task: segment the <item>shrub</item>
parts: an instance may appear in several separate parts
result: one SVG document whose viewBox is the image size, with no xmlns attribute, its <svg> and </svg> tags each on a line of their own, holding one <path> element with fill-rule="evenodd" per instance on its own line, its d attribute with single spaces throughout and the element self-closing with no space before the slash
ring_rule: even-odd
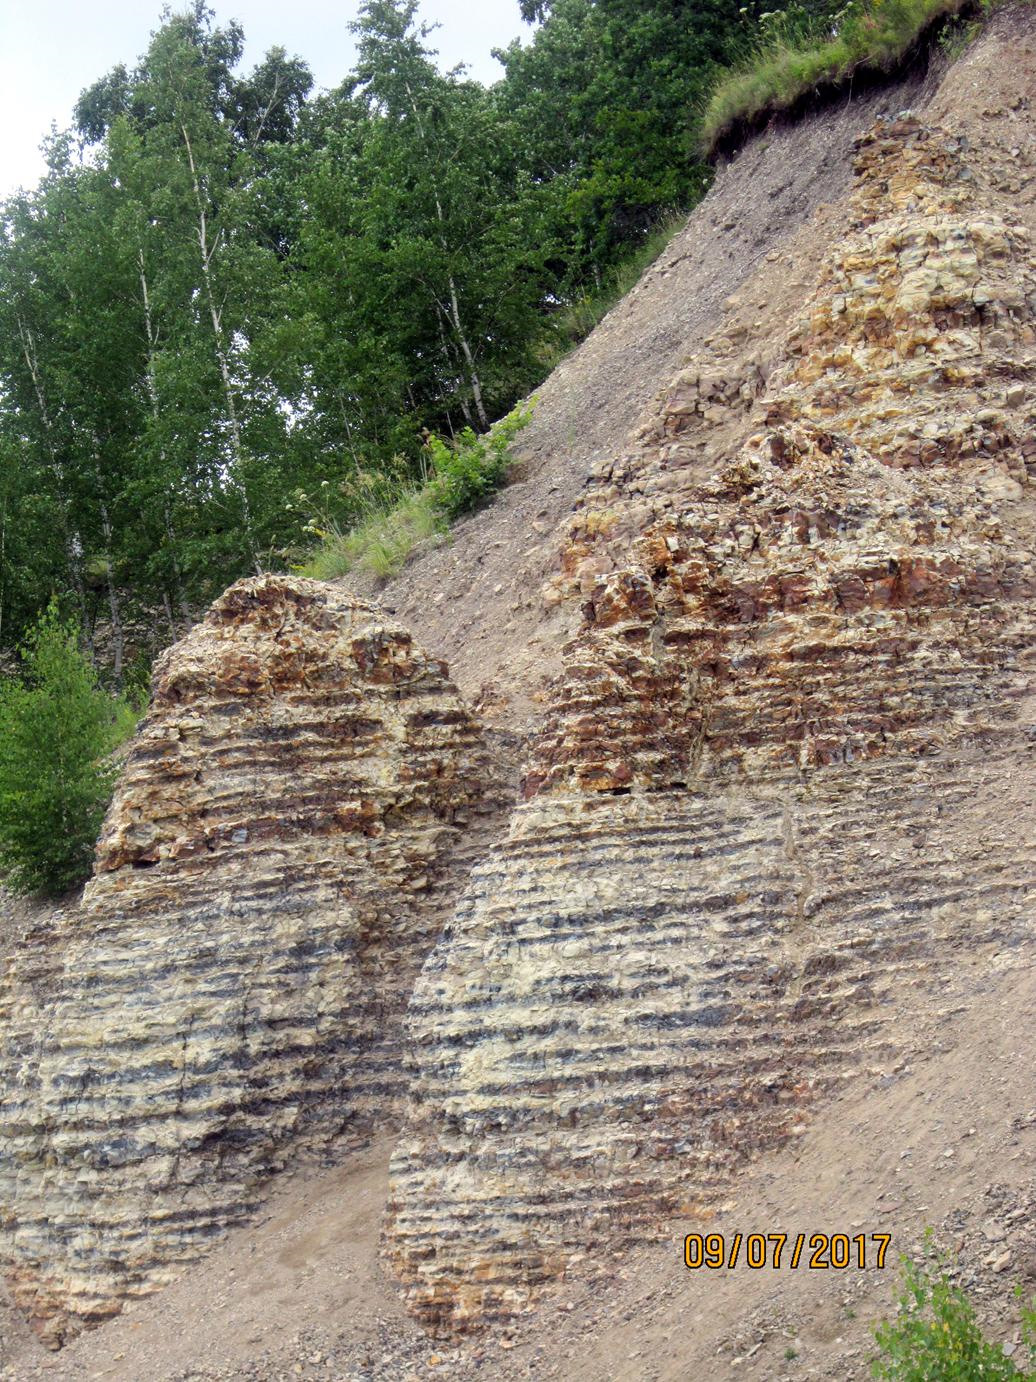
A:
<svg viewBox="0 0 1036 1382">
<path fill-rule="evenodd" d="M 903 1382 L 1001 1382 L 1034 1377 L 1034 1373 L 1021 1370 L 997 1345 L 983 1336 L 972 1306 L 962 1290 L 949 1282 L 946 1260 L 934 1252 L 930 1230 L 926 1236 L 925 1257 L 919 1264 L 902 1257 L 902 1281 L 896 1319 L 879 1324 L 874 1334 L 882 1354 L 872 1364 L 873 1377 Z M 1023 1310 L 1023 1331 L 1027 1342 L 1030 1366 L 1036 1365 L 1036 1310 Z"/>
<path fill-rule="evenodd" d="M 23 674 L 0 685 L 0 873 L 12 891 L 59 894 L 89 876 L 94 845 L 114 782 L 114 768 L 108 757 L 119 740 L 134 729 L 136 716 L 126 702 L 115 700 L 99 687 L 92 665 L 79 649 L 77 625 L 62 618 L 52 604 L 28 635 L 22 650 Z"/>
<path fill-rule="evenodd" d="M 947 23 L 939 38 L 939 48 L 952 63 L 960 58 L 981 32 L 981 23 L 977 20 L 968 20 L 960 15 Z"/>
<path fill-rule="evenodd" d="M 465 428 L 454 441 L 449 443 L 433 434 L 429 436 L 427 443 L 434 479 L 429 483 L 433 502 L 450 521 L 476 508 L 502 484 L 511 461 L 510 447 L 516 435 L 531 419 L 531 404 L 513 410 L 481 437 L 469 427 Z"/>
</svg>

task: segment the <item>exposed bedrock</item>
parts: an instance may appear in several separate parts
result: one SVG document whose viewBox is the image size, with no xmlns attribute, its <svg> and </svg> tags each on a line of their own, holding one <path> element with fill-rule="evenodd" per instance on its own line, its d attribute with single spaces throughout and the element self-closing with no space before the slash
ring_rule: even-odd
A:
<svg viewBox="0 0 1036 1382">
<path fill-rule="evenodd" d="M 904 118 L 861 141 L 845 234 L 819 266 L 815 289 L 782 341 L 757 352 L 745 332 L 728 329 L 673 382 L 625 455 L 598 472 L 572 525 L 559 583 L 584 598 L 584 617 L 529 758 L 524 794 L 506 842 L 476 870 L 452 927 L 429 957 L 412 1000 L 413 1103 L 394 1161 L 386 1248 L 416 1310 L 435 1327 L 456 1329 L 512 1311 L 575 1256 L 647 1231 L 671 1213 L 709 1206 L 743 1160 L 790 1137 L 820 1097 L 859 1070 L 890 1060 L 917 998 L 938 988 L 939 958 L 959 946 L 1006 953 L 1031 923 L 1034 851 L 1025 833 L 994 851 L 976 849 L 972 804 L 1029 744 L 1032 717 L 1034 565 L 1029 475 L 1036 459 L 1036 275 L 1027 227 L 969 168 L 966 142 Z"/>
<path fill-rule="evenodd" d="M 75 1321 L 96 1321 L 118 1310 L 122 1298 L 161 1286 L 224 1229 L 255 1211 L 265 1179 L 302 1148 L 317 1150 L 394 1123 L 402 1094 L 398 1025 L 416 973 L 437 931 L 437 916 L 500 802 L 487 746 L 439 663 L 375 608 L 316 582 L 270 575 L 232 586 L 186 639 L 164 655 L 156 669 L 152 706 L 133 747 L 106 822 L 82 906 L 29 936 L 10 962 L 0 992 L 2 1111 L 0 1118 L 0 1251 L 16 1297 L 52 1343 Z"/>
</svg>

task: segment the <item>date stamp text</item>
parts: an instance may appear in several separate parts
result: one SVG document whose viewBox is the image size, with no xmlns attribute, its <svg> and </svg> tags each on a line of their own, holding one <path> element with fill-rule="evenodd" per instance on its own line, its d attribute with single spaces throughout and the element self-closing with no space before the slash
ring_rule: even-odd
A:
<svg viewBox="0 0 1036 1382">
<path fill-rule="evenodd" d="M 824 1233 L 738 1233 L 727 1235 L 716 1233 L 687 1235 L 684 1240 L 684 1262 L 687 1269 L 732 1270 L 741 1265 L 753 1270 L 790 1268 L 794 1269 L 831 1270 L 884 1268 L 892 1235 L 886 1233 L 858 1234 Z"/>
</svg>

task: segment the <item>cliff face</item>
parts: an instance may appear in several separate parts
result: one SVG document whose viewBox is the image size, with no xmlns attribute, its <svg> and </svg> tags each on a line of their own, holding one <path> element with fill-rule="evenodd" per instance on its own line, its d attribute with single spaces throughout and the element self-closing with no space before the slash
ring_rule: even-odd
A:
<svg viewBox="0 0 1036 1382">
<path fill-rule="evenodd" d="M 384 593 L 458 668 L 477 715 L 399 623 L 344 590 L 277 576 L 239 583 L 158 667 L 153 705 L 118 789 L 82 906 L 30 929 L 0 983 L 0 1253 L 19 1300 L 49 1340 L 165 1282 L 263 1202 L 268 1177 L 301 1154 L 339 1149 L 404 1120 L 392 1165 L 384 1250 L 419 1318 L 445 1330 L 507 1316 L 582 1255 L 647 1235 L 677 1212 L 710 1214 L 748 1161 L 797 1138 L 860 1071 L 895 1065 L 912 1017 L 961 987 L 962 963 L 1011 967 L 1032 935 L 1033 847 L 1024 832 L 988 830 L 1000 784 L 1036 741 L 1032 655 L 1036 460 L 1036 91 L 1017 91 L 1012 33 L 994 37 L 923 95 L 923 115 L 871 120 L 879 95 L 748 148 L 631 297 L 547 383 L 533 428 L 545 460 Z M 509 784 L 489 724 L 529 730 L 523 783 Z M 662 382 L 622 449 L 600 453 L 619 425 Z"/>
<path fill-rule="evenodd" d="M 880 125 L 859 143 L 846 225 L 781 339 L 756 341 L 734 302 L 724 332 L 693 357 L 645 420 L 629 453 L 598 469 L 570 526 L 557 587 L 586 595 L 583 620 L 532 746 L 524 793 L 506 844 L 477 872 L 451 930 L 429 958 L 410 1009 L 415 1059 L 412 1112 L 394 1159 L 387 1248 L 416 1309 L 433 1325 L 456 1327 L 512 1310 L 570 1259 L 714 1199 L 739 1163 L 791 1136 L 822 1094 L 889 1051 L 882 1009 L 907 1014 L 940 955 L 966 941 L 979 950 L 1022 935 L 1033 861 L 1023 845 L 990 858 L 969 857 L 967 774 L 1027 744 L 1018 704 L 1031 694 L 1032 602 L 1036 580 L 1027 484 L 1035 469 L 1036 285 L 1031 238 L 995 163 L 969 159 L 967 140 L 903 117 Z"/>
<path fill-rule="evenodd" d="M 1024 605 L 1036 572 L 1029 547 L 1009 532 L 1036 456 L 1031 424 L 1036 286 L 1030 232 L 1006 202 L 1000 209 L 967 164 L 960 141 L 903 121 L 879 128 L 860 145 L 849 232 L 822 267 L 816 291 L 765 373 L 752 349 L 737 351 L 729 337 L 690 362 L 640 431 L 641 447 L 597 475 L 573 524 L 565 564 L 573 588 L 599 563 L 601 547 L 621 555 L 631 492 L 637 521 L 650 509 L 650 522 L 632 542 L 634 564 L 595 582 L 585 609 L 587 624 L 537 746 L 528 788 L 657 786 L 692 772 L 724 776 L 920 752 L 940 744 L 953 717 L 1003 693 L 987 674 L 1030 635 Z M 647 713 L 647 722 L 629 721 L 631 703 Z M 728 434 L 752 428 L 736 450 Z"/>
<path fill-rule="evenodd" d="M 461 833 L 473 850 L 492 806 L 495 775 L 481 732 L 436 661 L 415 648 L 408 634 L 367 604 L 314 582 L 267 576 L 233 586 L 183 642 L 164 655 L 156 671 L 152 707 L 134 745 L 102 833 L 95 872 L 80 908 L 29 934 L 10 961 L 0 994 L 4 1099 L 0 1125 L 0 1213 L 5 1257 L 16 1297 L 52 1342 L 75 1320 L 96 1320 L 116 1311 L 123 1297 L 156 1288 L 261 1202 L 263 1181 L 293 1153 L 366 1137 L 374 1126 L 392 1126 L 404 1091 L 399 1061 L 399 1019 L 451 888 Z"/>
</svg>

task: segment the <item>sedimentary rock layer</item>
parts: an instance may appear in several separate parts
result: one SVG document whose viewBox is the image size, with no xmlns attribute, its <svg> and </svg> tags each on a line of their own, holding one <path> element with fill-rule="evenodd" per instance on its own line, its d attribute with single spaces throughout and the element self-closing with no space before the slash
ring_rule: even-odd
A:
<svg viewBox="0 0 1036 1382">
<path fill-rule="evenodd" d="M 434 1325 L 455 1328 L 513 1309 L 572 1257 L 710 1200 L 743 1158 L 785 1139 L 830 1085 L 889 1053 L 884 1012 L 893 1001 L 901 1024 L 946 945 L 983 945 L 1019 935 L 1035 875 L 1031 849 L 973 857 L 966 808 L 975 772 L 997 772 L 1026 741 L 1018 707 L 1031 717 L 1034 565 L 1028 483 L 1035 462 L 1036 274 L 1027 226 L 969 167 L 966 141 L 902 118 L 861 141 L 845 236 L 818 268 L 815 290 L 781 341 L 758 348 L 733 328 L 698 353 L 647 419 L 629 452 L 594 476 L 571 531 L 558 582 L 584 598 L 584 619 L 530 755 L 524 797 L 505 845 L 477 871 L 452 929 L 429 958 L 412 1002 L 414 1106 L 394 1159 L 387 1250 L 417 1310 Z"/>
<path fill-rule="evenodd" d="M 0 1129 L 0 1249 L 17 1297 L 51 1340 L 59 1339 L 69 1317 L 94 1321 L 118 1309 L 121 1297 L 160 1286 L 226 1227 L 255 1211 L 266 1178 L 293 1153 L 392 1123 L 401 1093 L 398 1020 L 437 924 L 461 833 L 470 852 L 493 801 L 486 745 L 439 663 L 414 647 L 407 633 L 370 606 L 316 582 L 266 576 L 236 584 L 156 669 L 152 707 L 133 746 L 98 847 L 96 871 L 79 908 L 29 936 L 10 962 L 0 990 L 0 1073 L 5 1093 Z"/>
<path fill-rule="evenodd" d="M 898 1055 L 886 1025 L 893 1009 L 901 1031 L 963 937 L 979 956 L 1016 939 L 1032 915 L 1035 852 L 1030 843 L 978 855 L 965 813 L 976 783 L 956 762 L 895 764 L 887 760 L 761 787 L 550 798 L 521 807 L 506 845 L 477 870 L 448 942 L 435 949 L 417 986 L 413 1007 L 416 1051 L 415 1108 L 394 1155 L 389 1250 L 414 1308 L 433 1327 L 453 1330 L 508 1315 L 570 1260 L 640 1240 L 665 1219 L 709 1209 L 728 1194 L 738 1166 L 802 1131 L 820 1100 L 863 1071 L 892 1068 Z"/>
</svg>

